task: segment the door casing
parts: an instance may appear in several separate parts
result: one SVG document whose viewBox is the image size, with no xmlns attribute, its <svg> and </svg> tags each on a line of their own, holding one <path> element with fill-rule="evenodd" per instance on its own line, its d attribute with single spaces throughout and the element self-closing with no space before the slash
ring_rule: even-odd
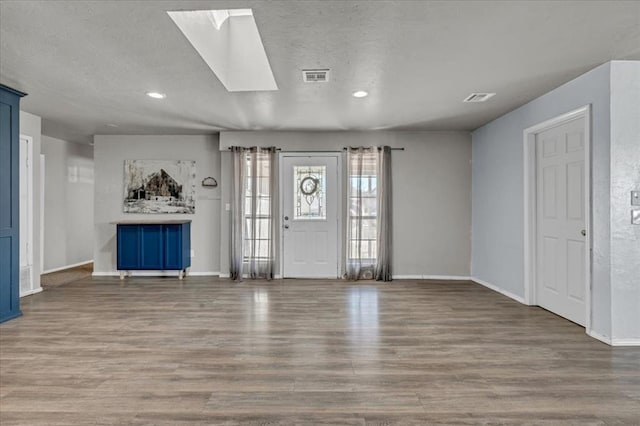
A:
<svg viewBox="0 0 640 426">
<path fill-rule="evenodd" d="M 343 198 L 344 190 L 343 173 L 343 158 L 344 154 L 340 152 L 320 152 L 280 151 L 278 159 L 278 169 L 279 209 L 277 222 L 279 235 L 278 237 L 279 273 L 275 275 L 275 278 L 283 278 L 284 274 L 284 234 L 283 230 L 284 224 L 283 218 L 284 214 L 284 185 L 282 161 L 284 157 L 331 157 L 336 158 L 338 175 L 337 180 L 338 184 L 336 189 L 337 193 L 337 233 L 337 278 L 341 277 L 344 273 L 343 258 L 343 244 L 342 244 L 344 232 L 343 225 L 344 221 Z"/>
<path fill-rule="evenodd" d="M 26 140 L 27 148 L 26 153 L 28 165 L 23 164 L 21 157 L 19 168 L 27 166 L 28 178 L 28 193 L 26 218 L 22 217 L 23 212 L 20 213 L 21 217 L 21 221 L 26 219 L 28 231 L 28 256 L 30 261 L 29 266 L 29 276 L 30 288 L 24 292 L 20 285 L 20 298 L 43 291 L 41 287 L 34 287 L 35 277 L 36 279 L 34 268 L 34 233 L 35 229 L 34 214 L 34 162 L 33 137 L 20 134 L 19 139 L 21 145 Z M 20 182 L 21 186 L 25 182 Z M 20 241 L 21 246 L 24 241 Z"/>
<path fill-rule="evenodd" d="M 586 236 L 585 265 L 585 327 L 587 334 L 591 334 L 591 300 L 592 296 L 591 273 L 592 244 L 591 231 L 591 130 L 591 106 L 587 105 L 525 129 L 523 133 L 524 173 L 524 273 L 525 301 L 526 305 L 537 305 L 536 294 L 536 244 L 537 239 L 536 214 L 537 203 L 536 158 L 536 135 L 543 131 L 580 118 L 584 119 L 585 155 L 584 179 L 585 221 Z"/>
</svg>

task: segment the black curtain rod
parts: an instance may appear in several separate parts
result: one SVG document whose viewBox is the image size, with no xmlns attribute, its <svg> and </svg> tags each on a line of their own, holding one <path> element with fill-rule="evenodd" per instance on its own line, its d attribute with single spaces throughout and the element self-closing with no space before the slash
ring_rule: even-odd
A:
<svg viewBox="0 0 640 426">
<path fill-rule="evenodd" d="M 289 152 L 306 152 L 331 153 L 340 152 L 342 151 L 330 150 L 307 150 L 309 151 L 301 150 L 294 150 Z M 395 151 L 403 151 L 406 149 L 404 148 L 390 148 L 390 150 Z M 350 147 L 345 147 L 341 150 L 346 152 L 349 148 Z M 280 148 L 276 148 L 276 151 L 282 151 L 282 149 Z M 232 149 L 232 147 L 228 147 L 228 151 Z M 380 148 L 382 147 L 377 147 L 378 150 L 382 149 Z"/>
<path fill-rule="evenodd" d="M 406 149 L 404 148 L 390 148 L 390 150 L 403 151 Z M 343 150 L 346 151 L 352 147 L 344 147 Z M 380 150 L 383 148 L 381 147 L 377 147 L 378 150 Z M 354 148 L 356 148 L 355 146 Z"/>
</svg>

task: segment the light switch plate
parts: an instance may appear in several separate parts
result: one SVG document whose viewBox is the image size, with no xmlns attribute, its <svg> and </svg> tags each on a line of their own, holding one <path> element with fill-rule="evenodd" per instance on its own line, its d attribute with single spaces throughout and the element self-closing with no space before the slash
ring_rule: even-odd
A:
<svg viewBox="0 0 640 426">
<path fill-rule="evenodd" d="M 634 206 L 640 206 L 640 191 L 631 191 L 631 205 Z"/>
<path fill-rule="evenodd" d="M 634 225 L 640 225 L 640 209 L 635 209 L 631 211 L 632 215 L 631 223 Z"/>
</svg>

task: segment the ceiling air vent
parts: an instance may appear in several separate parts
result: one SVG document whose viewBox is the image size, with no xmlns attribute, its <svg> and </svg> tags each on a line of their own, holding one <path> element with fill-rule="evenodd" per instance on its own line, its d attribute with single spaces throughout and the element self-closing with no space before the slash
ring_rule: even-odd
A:
<svg viewBox="0 0 640 426">
<path fill-rule="evenodd" d="M 473 93 L 463 100 L 463 102 L 484 102 L 491 98 L 491 97 L 495 96 L 495 93 Z"/>
<path fill-rule="evenodd" d="M 306 70 L 302 70 L 303 74 L 303 81 L 307 83 L 320 82 L 329 82 L 329 69 L 308 69 Z"/>
</svg>

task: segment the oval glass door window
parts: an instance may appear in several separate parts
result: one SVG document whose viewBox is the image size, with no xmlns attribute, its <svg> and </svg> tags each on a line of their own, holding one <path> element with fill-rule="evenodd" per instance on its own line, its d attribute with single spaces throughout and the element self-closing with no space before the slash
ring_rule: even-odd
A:
<svg viewBox="0 0 640 426">
<path fill-rule="evenodd" d="M 294 166 L 294 171 L 293 175 L 294 183 L 294 220 L 326 220 L 326 166 Z"/>
</svg>

